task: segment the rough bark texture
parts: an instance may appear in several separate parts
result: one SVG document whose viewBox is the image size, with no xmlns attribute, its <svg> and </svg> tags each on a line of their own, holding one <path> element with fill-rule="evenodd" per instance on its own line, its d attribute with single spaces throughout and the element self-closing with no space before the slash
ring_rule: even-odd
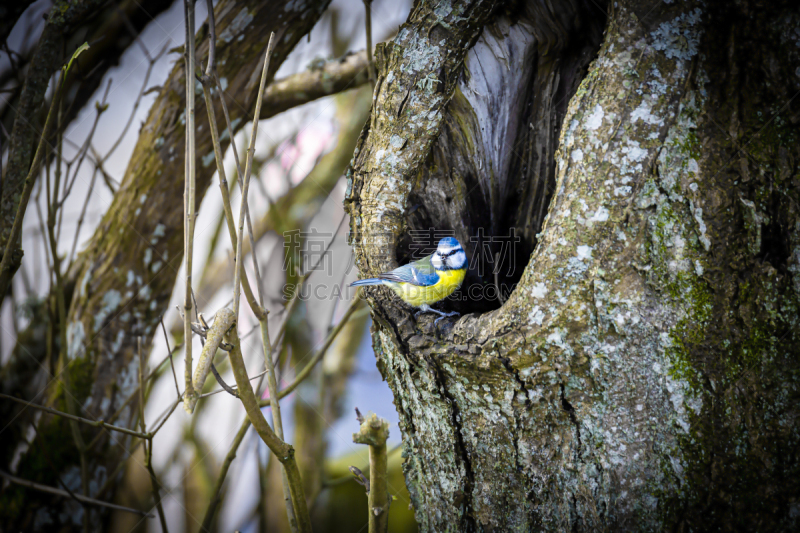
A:
<svg viewBox="0 0 800 533">
<path fill-rule="evenodd" d="M 122 184 L 86 251 L 78 261 L 81 266 L 68 317 L 68 344 L 66 348 L 72 393 L 84 416 L 108 419 L 136 389 L 138 368 L 137 337 L 142 335 L 149 341 L 168 302 L 182 258 L 182 210 L 184 131 L 184 86 L 182 61 L 178 61 L 158 96 L 143 127 Z M 311 29 L 328 3 L 324 0 L 301 2 L 230 1 L 221 1 L 215 9 L 218 33 L 217 50 L 218 69 L 235 125 L 248 121 L 254 107 L 261 63 L 270 32 L 275 31 L 279 38 L 271 63 L 270 78 L 299 39 Z M 6 529 L 53 529 L 53 524 L 80 525 L 83 510 L 72 502 L 49 501 L 30 491 L 11 489 L 5 492 L 1 503 L 6 512 Z M 80 486 L 78 460 L 68 427 L 62 420 L 42 419 L 37 432 L 62 470 L 58 474 L 77 491 Z M 90 452 L 90 488 L 97 490 L 126 450 L 128 442 L 104 435 Z M 55 473 L 41 465 L 40 447 L 28 449 L 20 437 L 3 441 L 3 460 L 10 460 L 12 452 L 24 453 L 16 469 L 22 477 L 56 486 Z M 202 100 L 197 101 L 197 195 L 199 204 L 215 170 L 212 147 Z M 136 401 L 123 411 L 116 423 L 130 427 L 135 423 Z M 62 389 L 52 391 L 52 402 L 64 410 Z M 199 41 L 197 57 L 205 60 L 209 43 Z M 217 116 L 223 116 L 219 106 Z"/>
<path fill-rule="evenodd" d="M 89 42 L 92 46 L 81 54 L 70 72 L 64 89 L 62 130 L 68 125 L 94 94 L 109 69 L 118 64 L 120 58 L 136 37 L 153 18 L 169 7 L 170 3 L 160 0 L 127 0 L 119 4 L 115 2 L 98 11 L 104 2 L 89 1 L 73 2 L 57 2 L 52 9 L 28 70 L 23 88 L 6 97 L 7 104 L 0 107 L 0 120 L 8 130 L 12 130 L 9 163 L 3 170 L 3 179 L 0 188 L 2 199 L 0 206 L 0 245 L 4 246 L 14 218 L 25 178 L 31 162 L 48 107 L 43 103 L 50 78 L 82 43 Z M 0 42 L 4 39 L 0 28 Z M 20 7 L 27 2 L 19 2 Z"/>
<path fill-rule="evenodd" d="M 62 44 L 58 51 L 61 61 L 68 59 L 72 52 L 85 42 L 90 43 L 91 48 L 83 52 L 78 60 L 73 66 L 74 70 L 68 78 L 62 120 L 64 128 L 74 119 L 98 88 L 108 70 L 118 65 L 122 55 L 150 22 L 171 6 L 171 1 L 155 0 L 124 0 L 120 2 L 102 3 L 100 8 L 83 13 L 83 18 L 74 20 L 69 28 L 60 28 Z M 16 90 L 7 95 L 6 101 L 0 105 L 0 121 L 9 131 L 12 127 L 17 113 L 21 90 Z M 60 64 L 51 65 L 51 74 L 61 66 Z M 151 50 L 152 54 L 156 54 L 159 50 Z M 38 114 L 46 113 L 46 105 L 44 110 Z"/>
<path fill-rule="evenodd" d="M 99 0 L 83 0 L 74 2 L 57 2 L 51 10 L 36 49 L 32 57 L 19 100 L 14 108 L 14 121 L 8 148 L 8 158 L 0 183 L 0 249 L 4 249 L 10 235 L 24 185 L 38 143 L 40 128 L 31 121 L 42 105 L 51 76 L 61 65 L 64 55 L 65 38 L 68 32 L 83 21 L 87 16 L 103 2 Z M 12 272 L 16 272 L 20 264 L 23 252 L 18 243 L 13 255 Z"/>
<path fill-rule="evenodd" d="M 523 153 L 521 165 L 554 163 L 555 188 L 543 226 L 504 199 L 537 184 L 502 152 L 520 115 L 517 94 L 529 89 L 540 102 L 553 101 L 546 81 L 492 71 L 484 61 L 492 55 L 503 68 L 531 45 L 539 63 L 581 64 L 580 50 L 591 46 L 591 31 L 568 47 L 546 46 L 545 30 L 573 30 L 588 6 L 564 3 L 534 19 L 497 12 L 467 55 L 468 76 L 451 67 L 436 97 L 416 82 L 441 72 L 441 61 L 474 26 L 452 15 L 461 7 L 438 4 L 447 27 L 421 2 L 382 57 L 372 117 L 357 148 L 347 200 L 359 269 L 367 277 L 392 267 L 408 253 L 400 236 L 417 227 L 415 191 L 422 190 L 440 214 L 421 220 L 455 232 L 462 242 L 476 235 L 472 219 L 488 233 L 508 230 L 493 214 L 504 207 L 511 224 L 529 224 L 523 240 L 533 251 L 512 295 L 498 310 L 448 320 L 436 331 L 429 316 L 415 322 L 409 310 L 384 288 L 368 290 L 374 321 L 373 340 L 379 367 L 394 392 L 403 434 L 406 478 L 422 531 L 635 530 L 792 530 L 798 528 L 798 404 L 800 269 L 799 115 L 800 10 L 793 4 L 612 1 L 601 46 L 566 110 L 556 144 Z M 447 180 L 459 185 L 468 166 L 493 169 L 448 208 Z M 486 99 L 459 97 L 458 89 L 474 86 Z M 483 62 L 484 80 L 471 65 L 473 56 Z M 550 104 L 551 121 L 558 117 L 558 105 Z"/>
</svg>

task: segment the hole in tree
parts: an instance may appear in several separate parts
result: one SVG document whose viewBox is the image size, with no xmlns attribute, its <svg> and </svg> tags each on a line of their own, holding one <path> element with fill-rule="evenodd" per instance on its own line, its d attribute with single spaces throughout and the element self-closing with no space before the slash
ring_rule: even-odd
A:
<svg viewBox="0 0 800 533">
<path fill-rule="evenodd" d="M 469 76 L 479 76 L 478 68 L 467 61 L 467 68 L 445 112 L 442 130 L 408 197 L 407 230 L 398 244 L 397 259 L 400 265 L 433 253 L 442 236 L 455 236 L 468 254 L 469 268 L 461 288 L 435 307 L 444 310 L 465 313 L 485 313 L 499 308 L 511 295 L 529 262 L 555 187 L 555 152 L 562 123 L 568 104 L 599 48 L 606 14 L 593 3 L 578 2 L 569 6 L 556 6 L 560 13 L 542 13 L 543 7 L 524 3 L 501 14 L 485 32 L 503 36 L 516 35 L 517 41 L 504 41 L 495 55 L 502 64 L 496 72 L 510 73 L 496 81 L 494 89 L 471 91 Z M 519 21 L 527 24 L 531 39 L 519 38 Z M 507 90 L 512 81 L 517 84 L 514 90 Z M 484 68 L 487 59 L 485 54 L 480 57 Z"/>
<path fill-rule="evenodd" d="M 760 252 L 757 257 L 762 261 L 768 262 L 781 273 L 785 273 L 791 253 L 789 228 L 791 217 L 788 204 L 778 192 L 773 191 L 767 201 L 766 210 L 770 220 L 761 226 L 761 245 Z"/>
</svg>

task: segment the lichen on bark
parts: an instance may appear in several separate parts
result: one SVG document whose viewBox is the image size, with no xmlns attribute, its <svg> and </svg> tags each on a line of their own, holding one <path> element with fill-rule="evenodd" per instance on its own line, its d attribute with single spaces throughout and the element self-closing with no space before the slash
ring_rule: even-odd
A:
<svg viewBox="0 0 800 533">
<path fill-rule="evenodd" d="M 675 4 L 623 1 L 610 4 L 602 45 L 579 87 L 570 98 L 556 147 L 543 152 L 555 160 L 555 187 L 544 224 L 533 231 L 535 248 L 511 297 L 498 310 L 468 315 L 437 330 L 429 319 L 414 320 L 399 301 L 380 287 L 368 293 L 374 320 L 373 340 L 378 364 L 394 393 L 403 431 L 406 479 L 422 530 L 660 530 L 672 527 L 789 528 L 797 517 L 796 398 L 799 234 L 796 116 L 791 99 L 798 52 L 786 53 L 798 9 L 781 6 L 758 10 L 746 2 L 724 6 L 690 2 Z M 407 87 L 437 67 L 414 71 L 417 41 L 404 37 L 428 31 L 422 2 L 392 46 L 403 46 L 406 70 L 382 63 L 372 118 L 356 151 L 348 200 L 357 259 L 362 275 L 373 275 L 393 265 L 405 254 L 400 236 L 421 219 L 409 200 L 416 188 L 426 191 L 429 206 L 446 200 L 447 183 L 458 183 L 459 157 L 477 159 L 479 168 L 493 162 L 482 146 L 481 107 L 458 95 L 435 109 L 458 127 L 429 129 L 393 144 L 394 135 L 416 126 L 426 110 L 415 110 L 416 121 L 399 113 L 386 84 Z M 462 192 L 462 201 L 427 218 L 466 239 L 475 233 L 463 220 L 489 218 L 490 213 L 458 210 L 488 209 L 503 194 L 502 175 L 481 182 L 494 190 L 489 202 L 474 202 L 475 191 Z M 577 63 L 574 46 L 562 48 L 557 60 Z M 509 95 L 498 104 L 514 110 L 517 103 Z M 468 29 L 455 23 L 447 29 L 456 36 Z M 494 113 L 495 121 L 519 119 Z M 486 86 L 500 80 L 487 75 Z M 506 87 L 494 94 L 515 94 Z"/>
</svg>

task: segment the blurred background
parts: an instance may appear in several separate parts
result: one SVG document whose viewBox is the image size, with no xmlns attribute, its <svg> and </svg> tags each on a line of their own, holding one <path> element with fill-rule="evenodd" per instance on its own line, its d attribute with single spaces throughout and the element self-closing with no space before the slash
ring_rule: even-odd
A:
<svg viewBox="0 0 800 533">
<path fill-rule="evenodd" d="M 341 205 L 346 185 L 342 176 L 371 106 L 371 84 L 364 85 L 297 107 L 259 123 L 249 202 L 257 240 L 256 252 L 273 332 L 283 319 L 287 284 L 298 279 L 297 265 L 319 264 L 302 290 L 300 310 L 288 326 L 281 360 L 279 387 L 287 385 L 310 358 L 348 308 L 355 292 L 346 285 L 359 277 L 346 239 L 349 223 Z M 367 502 L 364 490 L 347 470 L 352 464 L 368 472 L 368 447 L 352 443 L 352 433 L 359 429 L 353 410 L 373 411 L 390 422 L 389 455 L 390 491 L 395 498 L 390 511 L 390 531 L 417 531 L 401 470 L 400 437 L 392 394 L 374 364 L 368 311 L 364 305 L 354 314 L 308 380 L 281 402 L 286 438 L 296 448 L 316 531 L 367 531 Z M 63 172 L 72 190 L 57 219 L 57 247 L 62 260 L 69 262 L 84 248 L 111 203 L 158 88 L 181 55 L 174 50 L 184 44 L 183 2 L 164 2 L 164 9 L 150 19 L 122 55 L 118 65 L 108 69 L 99 87 L 64 131 L 61 169 L 51 161 L 48 172 Z M 153 465 L 163 485 L 163 504 L 170 531 L 198 531 L 221 467 L 245 416 L 239 400 L 223 392 L 202 399 L 192 417 L 176 410 L 153 440 Z M 226 479 L 216 525 L 217 531 L 287 531 L 279 468 L 253 430 L 246 432 Z M 0 310 L 0 361 L 6 365 L 19 333 L 29 325 L 38 303 L 50 293 L 53 280 L 51 255 L 44 224 L 48 207 L 44 181 L 38 180 L 23 224 L 24 261 Z M 232 256 L 216 174 L 201 206 L 196 227 L 193 276 L 198 309 L 208 317 L 230 300 L 232 292 Z M 366 48 L 364 4 L 359 0 L 334 0 L 308 37 L 300 42 L 274 77 L 278 80 Z M 6 139 L 13 116 L 15 88 L 24 80 L 25 62 L 31 58 L 52 2 L 42 0 L 31 3 L 14 27 L 0 56 L 0 138 Z M 127 462 L 114 501 L 129 507 L 149 510 L 152 504 L 150 481 L 139 448 Z M 176 308 L 183 299 L 182 271 L 163 323 L 167 334 L 156 334 L 148 362 L 152 371 L 182 339 L 182 321 Z M 409 15 L 410 0 L 376 0 L 372 5 L 372 42 L 389 40 Z M 146 420 L 156 420 L 176 396 L 170 365 L 161 365 L 146 402 Z M 244 301 L 240 323 L 245 358 L 251 377 L 263 367 L 257 321 Z M 110 531 L 161 531 L 158 520 L 115 511 L 110 522 Z M 245 154 L 251 126 L 245 126 L 235 138 L 239 154 Z M 226 358 L 217 366 L 225 382 L 235 382 Z M 206 3 L 196 3 L 198 29 L 206 18 Z M 231 150 L 225 156 L 228 179 L 236 174 Z M 174 353 L 175 373 L 183 377 L 183 353 Z M 232 188 L 233 213 L 239 213 L 240 189 Z M 258 223 L 271 209 L 274 230 Z M 220 386 L 210 377 L 203 392 L 219 391 Z M 250 258 L 245 259 L 251 283 L 256 279 Z M 195 336 L 194 354 L 200 354 L 200 340 Z M 182 209 L 183 198 L 175 198 L 175 209 Z M 95 104 L 109 107 L 99 115 Z"/>
</svg>

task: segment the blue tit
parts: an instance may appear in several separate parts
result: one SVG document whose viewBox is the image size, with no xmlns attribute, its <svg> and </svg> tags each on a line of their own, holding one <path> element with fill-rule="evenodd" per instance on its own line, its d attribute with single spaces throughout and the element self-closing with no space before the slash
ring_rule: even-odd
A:
<svg viewBox="0 0 800 533">
<path fill-rule="evenodd" d="M 350 286 L 385 285 L 392 289 L 404 302 L 420 309 L 415 316 L 423 312 L 432 312 L 440 315 L 433 324 L 438 323 L 443 317 L 458 316 L 458 312 L 445 313 L 431 308 L 430 305 L 442 300 L 458 289 L 464 280 L 467 268 L 467 257 L 458 240 L 452 237 L 445 237 L 439 241 L 436 252 L 419 260 L 373 278 L 355 281 Z"/>
</svg>

